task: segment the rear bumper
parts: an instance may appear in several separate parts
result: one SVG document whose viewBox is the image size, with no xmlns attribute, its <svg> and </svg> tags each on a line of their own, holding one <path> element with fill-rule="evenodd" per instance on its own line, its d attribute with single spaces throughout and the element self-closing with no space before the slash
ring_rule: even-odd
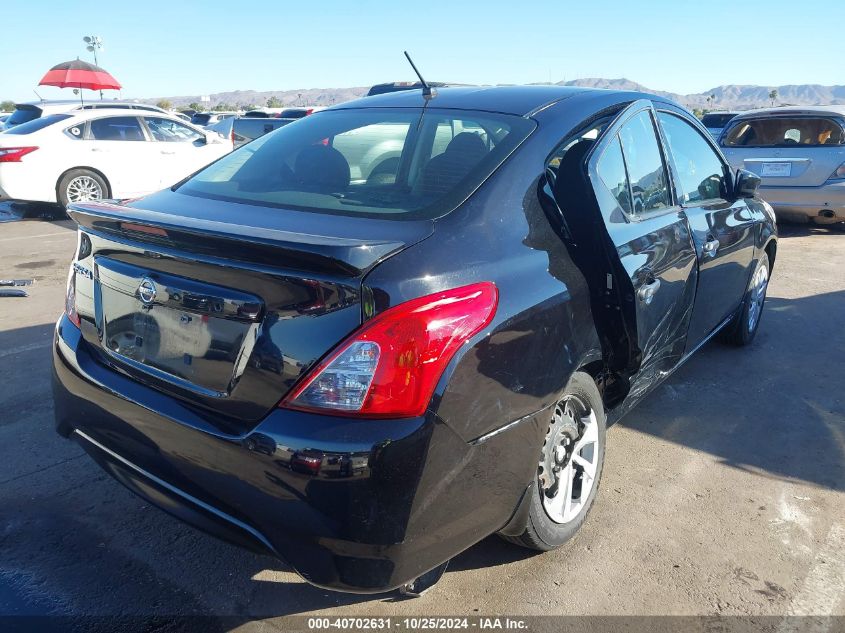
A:
<svg viewBox="0 0 845 633">
<path fill-rule="evenodd" d="M 537 425 L 529 418 L 482 443 L 468 444 L 432 413 L 419 419 L 388 421 L 353 421 L 283 410 L 272 411 L 249 435 L 233 436 L 220 433 L 194 410 L 101 364 L 88 351 L 79 331 L 64 315 L 57 324 L 54 351 L 54 397 L 58 433 L 76 438 L 103 468 L 139 495 L 177 517 L 225 540 L 282 558 L 310 583 L 336 590 L 372 593 L 394 589 L 431 569 L 507 524 L 530 480 L 522 482 L 515 472 L 532 473 L 536 466 L 518 470 L 510 463 L 519 443 L 513 436 L 524 425 Z"/>
<path fill-rule="evenodd" d="M 845 181 L 830 182 L 818 187 L 780 187 L 764 186 L 759 188 L 759 195 L 770 204 L 778 215 L 787 218 L 791 216 L 799 216 L 803 218 L 812 218 L 823 217 L 831 212 L 838 219 L 845 220 Z"/>
<path fill-rule="evenodd" d="M 0 200 L 15 200 L 53 203 L 57 202 L 55 183 L 51 186 L 45 184 L 49 179 L 48 175 L 38 179 L 33 179 L 29 176 L 32 172 L 29 167 L 18 163 L 0 164 Z"/>
</svg>

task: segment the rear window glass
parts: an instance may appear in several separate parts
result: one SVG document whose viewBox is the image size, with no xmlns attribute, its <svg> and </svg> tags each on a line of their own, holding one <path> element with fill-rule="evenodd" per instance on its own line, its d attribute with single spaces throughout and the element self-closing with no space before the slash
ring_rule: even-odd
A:
<svg viewBox="0 0 845 633">
<path fill-rule="evenodd" d="M 22 124 L 38 118 L 42 113 L 41 109 L 33 106 L 28 107 L 18 107 L 9 117 L 6 121 L 7 126 Z"/>
<path fill-rule="evenodd" d="M 37 131 L 61 121 L 71 118 L 69 114 L 54 114 L 26 122 L 6 131 L 5 134 L 18 135 L 25 135 Z"/>
<path fill-rule="evenodd" d="M 718 114 L 710 113 L 712 114 L 707 114 L 702 117 L 702 124 L 708 128 L 722 128 L 728 124 L 731 120 L 737 116 L 736 114 Z"/>
<path fill-rule="evenodd" d="M 478 187 L 535 128 L 531 120 L 515 116 L 477 112 L 411 108 L 398 110 L 374 109 L 325 111 L 302 119 L 246 145 L 209 166 L 179 187 L 181 194 L 274 207 L 302 209 L 333 214 L 401 218 L 436 217 L 453 209 Z"/>
<path fill-rule="evenodd" d="M 191 118 L 191 122 L 196 125 L 207 125 L 211 119 L 211 115 L 207 114 L 196 114 Z"/>
<path fill-rule="evenodd" d="M 732 127 L 722 140 L 723 145 L 729 147 L 779 147 L 804 146 L 845 145 L 845 133 L 840 123 L 833 119 L 825 117 L 788 117 L 778 116 L 755 119 L 745 119 L 738 122 Z"/>
</svg>

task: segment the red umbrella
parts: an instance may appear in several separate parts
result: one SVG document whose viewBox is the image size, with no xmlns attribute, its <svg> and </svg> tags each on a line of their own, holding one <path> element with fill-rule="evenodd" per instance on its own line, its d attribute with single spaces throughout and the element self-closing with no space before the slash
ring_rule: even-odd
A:
<svg viewBox="0 0 845 633">
<path fill-rule="evenodd" d="M 62 88 L 66 87 L 95 90 L 111 89 L 118 90 L 122 87 L 120 83 L 106 71 L 99 67 L 77 59 L 59 64 L 50 69 L 40 81 L 39 85 L 57 86 Z"/>
</svg>

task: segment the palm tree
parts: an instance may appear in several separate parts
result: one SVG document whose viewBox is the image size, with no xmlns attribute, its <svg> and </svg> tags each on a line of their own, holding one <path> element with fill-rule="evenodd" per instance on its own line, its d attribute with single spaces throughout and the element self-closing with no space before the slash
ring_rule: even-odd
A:
<svg viewBox="0 0 845 633">
<path fill-rule="evenodd" d="M 769 97 L 771 101 L 773 107 L 778 96 L 778 92 L 777 89 L 772 89 L 769 93 Z"/>
</svg>

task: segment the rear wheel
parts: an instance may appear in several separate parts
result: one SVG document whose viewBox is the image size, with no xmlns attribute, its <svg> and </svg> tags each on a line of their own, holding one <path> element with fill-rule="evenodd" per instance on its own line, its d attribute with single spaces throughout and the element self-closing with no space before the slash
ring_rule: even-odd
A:
<svg viewBox="0 0 845 633">
<path fill-rule="evenodd" d="M 95 172 L 84 169 L 73 169 L 66 173 L 60 180 L 57 187 L 58 201 L 66 208 L 70 203 L 100 200 L 108 197 L 108 186 L 103 177 Z"/>
<path fill-rule="evenodd" d="M 503 536 L 506 540 L 531 549 L 546 551 L 557 548 L 572 538 L 584 522 L 597 494 L 603 465 L 606 423 L 602 401 L 596 385 L 589 375 L 577 371 L 570 381 L 563 396 L 554 408 L 539 460 L 537 475 L 523 532 L 517 536 Z"/>
<path fill-rule="evenodd" d="M 742 346 L 750 344 L 756 335 L 759 325 L 766 297 L 770 271 L 768 255 L 764 251 L 759 259 L 745 295 L 742 306 L 738 314 L 730 324 L 726 326 L 721 338 L 726 342 L 733 345 Z"/>
</svg>

